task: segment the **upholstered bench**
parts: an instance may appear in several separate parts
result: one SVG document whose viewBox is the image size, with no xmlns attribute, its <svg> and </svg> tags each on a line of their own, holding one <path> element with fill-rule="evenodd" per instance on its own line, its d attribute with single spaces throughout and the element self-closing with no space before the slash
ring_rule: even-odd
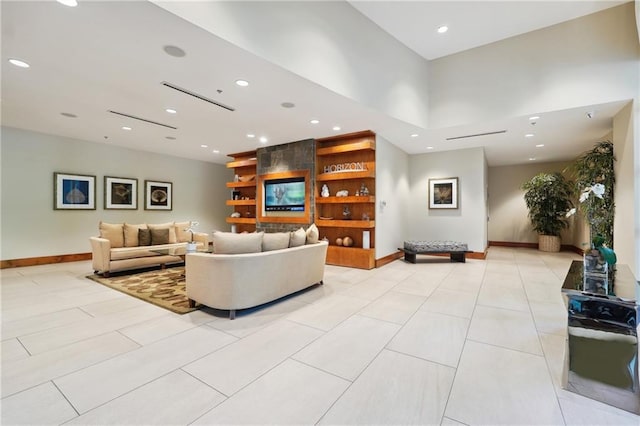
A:
<svg viewBox="0 0 640 426">
<path fill-rule="evenodd" d="M 404 241 L 404 247 L 398 249 L 404 252 L 404 260 L 411 263 L 416 263 L 416 254 L 449 254 L 451 262 L 466 262 L 466 254 L 468 251 L 467 243 L 463 243 L 448 241 Z"/>
</svg>

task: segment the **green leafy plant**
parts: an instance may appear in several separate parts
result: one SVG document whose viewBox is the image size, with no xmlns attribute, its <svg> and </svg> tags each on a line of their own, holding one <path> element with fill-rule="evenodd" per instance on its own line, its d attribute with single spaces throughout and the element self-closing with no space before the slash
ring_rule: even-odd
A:
<svg viewBox="0 0 640 426">
<path fill-rule="evenodd" d="M 557 173 L 540 173 L 528 181 L 523 184 L 521 188 L 525 191 L 524 198 L 526 204 L 529 211 L 529 217 L 533 226 L 534 231 L 542 235 L 559 236 L 561 231 L 569 226 L 566 214 L 573 206 L 574 188 L 572 182 L 566 180 L 562 174 Z"/>
</svg>

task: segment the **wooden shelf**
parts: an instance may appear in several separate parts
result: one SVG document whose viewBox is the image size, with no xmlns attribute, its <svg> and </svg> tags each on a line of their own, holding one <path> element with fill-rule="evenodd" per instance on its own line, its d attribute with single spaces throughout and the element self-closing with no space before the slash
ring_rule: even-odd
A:
<svg viewBox="0 0 640 426">
<path fill-rule="evenodd" d="M 369 195 L 371 196 L 358 196 L 336 197 L 335 196 L 329 197 L 316 197 L 316 204 L 334 204 L 357 203 L 375 203 L 375 196 Z"/>
<path fill-rule="evenodd" d="M 256 166 L 257 164 L 257 160 L 256 158 L 252 158 L 250 159 L 245 159 L 241 160 L 233 161 L 226 163 L 226 167 L 229 168 L 236 168 L 252 166 Z"/>
<path fill-rule="evenodd" d="M 255 206 L 256 204 L 256 200 L 254 199 L 251 199 L 247 200 L 226 200 L 226 205 L 231 206 Z"/>
<path fill-rule="evenodd" d="M 321 182 L 340 180 L 353 179 L 358 179 L 375 178 L 375 170 L 368 170 L 364 171 L 348 172 L 343 172 L 325 173 L 317 175 L 316 181 Z"/>
<path fill-rule="evenodd" d="M 243 218 L 241 217 L 237 218 L 231 217 L 227 217 L 226 220 L 227 223 L 236 224 L 255 224 L 256 222 L 256 218 Z"/>
<path fill-rule="evenodd" d="M 226 185 L 229 188 L 233 188 L 250 187 L 254 187 L 256 186 L 256 182 L 254 179 L 253 181 L 243 182 L 240 181 L 236 182 L 227 182 Z"/>
<path fill-rule="evenodd" d="M 362 220 L 325 220 L 319 219 L 315 221 L 317 227 L 331 227 L 352 228 L 367 229 L 371 229 L 375 228 L 375 220 L 364 221 Z"/>
<path fill-rule="evenodd" d="M 375 143 L 374 139 L 369 139 L 364 141 L 340 145 L 321 148 L 318 148 L 316 154 L 319 156 L 333 155 L 359 151 L 366 150 L 375 150 Z"/>
<path fill-rule="evenodd" d="M 373 269 L 375 266 L 375 249 L 366 249 L 355 247 L 348 247 L 329 245 L 327 252 L 326 263 L 329 264 L 341 266 L 347 266 L 365 269 Z"/>
</svg>

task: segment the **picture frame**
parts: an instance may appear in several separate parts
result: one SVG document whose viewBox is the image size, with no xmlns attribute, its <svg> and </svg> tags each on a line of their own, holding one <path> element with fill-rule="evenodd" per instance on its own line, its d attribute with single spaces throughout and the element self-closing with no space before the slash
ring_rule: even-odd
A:
<svg viewBox="0 0 640 426">
<path fill-rule="evenodd" d="M 92 175 L 86 175 L 58 172 L 54 172 L 54 210 L 96 210 L 95 199 L 96 176 Z"/>
<path fill-rule="evenodd" d="M 429 209 L 458 209 L 458 178 L 456 177 L 449 178 L 429 179 Z"/>
<path fill-rule="evenodd" d="M 145 210 L 172 210 L 172 182 L 166 182 L 150 180 L 145 180 Z"/>
<path fill-rule="evenodd" d="M 137 193 L 138 183 L 138 179 L 134 178 L 129 178 L 105 176 L 104 179 L 104 209 L 123 210 L 137 210 L 138 206 L 137 202 L 138 198 Z"/>
</svg>

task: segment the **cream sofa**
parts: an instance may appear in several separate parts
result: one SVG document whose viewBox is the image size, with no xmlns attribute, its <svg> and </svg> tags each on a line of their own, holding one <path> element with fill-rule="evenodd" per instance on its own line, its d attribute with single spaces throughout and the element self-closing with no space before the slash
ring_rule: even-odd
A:
<svg viewBox="0 0 640 426">
<path fill-rule="evenodd" d="M 197 302 L 215 309 L 229 310 L 229 319 L 235 319 L 236 310 L 254 307 L 278 299 L 318 283 L 322 284 L 328 243 L 324 241 L 312 242 L 295 247 L 237 254 L 225 254 L 191 253 L 186 255 L 186 291 L 192 307 Z M 214 233 L 214 250 L 221 245 L 215 240 L 218 233 Z"/>
<path fill-rule="evenodd" d="M 96 237 L 89 237 L 92 250 L 92 267 L 95 272 L 108 276 L 110 272 L 159 265 L 163 266 L 170 263 L 182 262 L 182 257 L 173 255 L 156 253 L 151 251 L 168 248 L 185 247 L 192 239 L 192 232 L 185 231 L 189 226 L 191 222 L 169 222 L 161 224 L 130 224 L 126 223 L 114 224 L 100 222 L 99 226 L 100 236 Z M 158 236 L 158 241 L 150 241 L 157 244 L 146 244 L 140 245 L 140 229 L 148 230 Z M 208 246 L 208 234 L 193 232 L 193 240 L 199 248 Z"/>
</svg>

